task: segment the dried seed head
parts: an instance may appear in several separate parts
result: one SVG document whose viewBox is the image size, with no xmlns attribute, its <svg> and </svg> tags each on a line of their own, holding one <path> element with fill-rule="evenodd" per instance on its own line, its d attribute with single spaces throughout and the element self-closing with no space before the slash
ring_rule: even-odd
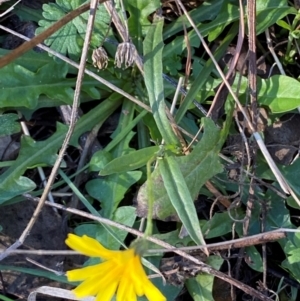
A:
<svg viewBox="0 0 300 301">
<path fill-rule="evenodd" d="M 118 46 L 115 57 L 115 66 L 118 66 L 116 67 L 121 68 L 123 64 L 126 68 L 132 66 L 135 61 L 136 55 L 136 49 L 134 44 L 130 42 L 123 42 L 125 43 L 120 43 Z"/>
<path fill-rule="evenodd" d="M 93 64 L 94 66 L 99 68 L 100 69 L 104 69 L 107 67 L 108 63 L 108 57 L 106 52 L 104 48 L 103 47 L 99 47 L 93 51 L 92 58 Z"/>
</svg>

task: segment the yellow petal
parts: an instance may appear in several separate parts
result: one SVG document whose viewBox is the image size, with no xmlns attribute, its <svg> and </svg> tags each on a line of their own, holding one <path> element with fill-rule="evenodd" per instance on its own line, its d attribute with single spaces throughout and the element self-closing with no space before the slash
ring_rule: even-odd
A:
<svg viewBox="0 0 300 301">
<path fill-rule="evenodd" d="M 127 290 L 127 291 L 124 301 L 137 301 L 137 297 L 134 291 L 134 289 L 132 285 L 130 285 Z"/>
<path fill-rule="evenodd" d="M 111 283 L 115 281 L 117 281 L 119 282 L 122 276 L 123 272 L 123 267 L 115 267 L 109 272 L 98 280 L 98 284 L 99 290 L 100 291 L 104 289 Z"/>
<path fill-rule="evenodd" d="M 143 267 L 142 265 L 141 258 L 137 255 L 135 256 L 134 257 L 132 263 L 134 267 L 134 273 L 133 273 L 137 279 L 138 280 L 141 282 L 144 281 L 145 278 L 147 278 L 146 272 L 145 272 Z"/>
<path fill-rule="evenodd" d="M 130 276 L 132 280 L 133 286 L 134 284 L 134 289 L 137 295 L 140 296 L 144 295 L 144 288 L 143 290 L 144 282 L 145 282 L 149 281 L 145 272 L 142 266 L 141 261 L 139 255 L 135 256 L 132 262 L 131 272 Z"/>
<path fill-rule="evenodd" d="M 66 273 L 68 280 L 72 282 L 77 281 L 82 281 L 88 278 L 90 278 L 94 276 L 100 277 L 110 271 L 115 265 L 112 261 L 106 261 L 106 262 L 98 264 L 92 266 L 84 267 L 82 268 L 69 271 Z"/>
<path fill-rule="evenodd" d="M 117 301 L 124 301 L 126 300 L 126 296 L 128 292 L 129 287 L 131 287 L 133 291 L 133 288 L 130 280 L 131 280 L 128 276 L 128 275 L 125 270 L 120 280 L 119 287 L 118 285 L 117 295 L 116 297 Z"/>
<path fill-rule="evenodd" d="M 147 297 L 149 301 L 166 301 L 166 299 L 163 295 L 153 284 L 148 278 L 142 266 L 142 264 L 139 256 L 135 256 L 133 263 L 134 269 L 132 269 L 131 277 L 134 285 L 134 288 L 138 296 L 141 296 L 141 293 Z"/>
<path fill-rule="evenodd" d="M 106 288 L 102 290 L 98 293 L 95 301 L 110 301 L 115 293 L 116 289 L 117 289 L 118 283 L 117 281 L 113 281 L 107 286 L 106 287 Z"/>
<path fill-rule="evenodd" d="M 100 257 L 107 260 L 113 258 L 114 258 L 116 252 L 120 252 L 118 251 L 112 251 L 105 248 L 96 240 L 85 235 L 81 237 L 73 234 L 69 234 L 68 237 L 65 242 L 70 248 L 79 252 L 87 256 L 94 257 Z"/>
<path fill-rule="evenodd" d="M 116 267 L 112 267 L 112 269 L 107 273 L 99 277 L 97 275 L 89 278 L 82 283 L 76 288 L 75 288 L 74 292 L 78 297 L 91 296 L 95 295 L 104 290 L 105 290 L 110 283 L 117 281 L 119 281 L 121 276 L 122 276 L 122 268 L 121 268 L 117 266 Z"/>
<path fill-rule="evenodd" d="M 92 277 L 84 281 L 73 290 L 77 298 L 87 297 L 88 296 L 92 296 L 96 295 L 99 291 L 98 278 L 96 277 Z"/>
<path fill-rule="evenodd" d="M 166 299 L 165 297 L 155 285 L 149 280 L 148 279 L 148 283 L 144 286 L 145 295 L 149 301 L 166 301 Z"/>
</svg>

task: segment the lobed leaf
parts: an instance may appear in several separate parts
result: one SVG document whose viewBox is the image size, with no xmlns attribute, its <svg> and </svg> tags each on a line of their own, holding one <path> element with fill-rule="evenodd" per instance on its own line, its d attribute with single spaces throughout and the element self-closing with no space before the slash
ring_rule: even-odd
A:
<svg viewBox="0 0 300 301">
<path fill-rule="evenodd" d="M 2 87 L 0 97 L 0 108 L 9 107 L 17 107 L 36 108 L 39 96 L 43 94 L 52 99 L 57 99 L 69 104 L 73 96 L 73 90 L 70 86 L 70 84 L 65 78 L 68 71 L 68 67 L 66 63 L 52 62 L 46 64 L 41 67 L 35 72 L 28 69 L 19 64 L 12 63 L 0 69 L 0 74 Z"/>
<path fill-rule="evenodd" d="M 73 58 L 79 57 L 86 30 L 86 25 L 89 14 L 89 12 L 85 12 L 65 25 L 49 38 L 45 40 L 45 44 L 49 46 L 53 49 L 63 54 L 67 54 Z M 43 4 L 43 17 L 46 19 L 38 21 L 40 26 L 36 31 L 36 35 L 40 33 L 62 18 L 67 13 L 77 8 L 85 2 L 84 0 L 56 0 L 56 3 Z M 110 17 L 103 5 L 99 5 L 95 20 L 91 41 L 91 45 L 95 48 L 99 47 L 104 42 L 105 36 L 108 32 L 110 23 Z"/>
<path fill-rule="evenodd" d="M 19 119 L 19 118 L 17 114 L 9 113 L 10 114 L 5 114 L 0 116 L 0 137 L 4 136 L 9 135 L 20 132 L 21 128 L 19 122 L 16 121 Z"/>
<path fill-rule="evenodd" d="M 32 190 L 35 188 L 34 182 L 29 179 L 22 176 L 27 169 L 40 165 L 49 165 L 53 164 L 56 158 L 56 154 L 62 143 L 66 133 L 67 127 L 59 123 L 58 122 L 56 132 L 51 137 L 44 141 L 35 142 L 32 138 L 25 136 L 22 137 L 21 142 L 21 148 L 18 158 L 13 163 L 10 168 L 0 175 L 0 204 L 12 198 L 13 197 Z M 78 137 L 82 134 L 93 128 L 95 124 L 98 124 L 105 121 L 110 115 L 119 105 L 120 101 L 111 102 L 110 99 L 107 99 L 81 118 L 76 125 L 74 135 L 72 138 L 71 142 L 74 146 L 78 144 Z"/>
</svg>

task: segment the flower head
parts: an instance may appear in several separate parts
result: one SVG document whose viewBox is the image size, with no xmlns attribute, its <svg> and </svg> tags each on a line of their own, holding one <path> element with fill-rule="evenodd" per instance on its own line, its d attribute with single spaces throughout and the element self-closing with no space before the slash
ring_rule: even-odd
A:
<svg viewBox="0 0 300 301">
<path fill-rule="evenodd" d="M 108 57 L 106 52 L 104 48 L 102 47 L 98 47 L 100 48 L 94 49 L 92 55 L 92 59 L 94 67 L 98 67 L 99 69 L 103 69 L 107 68 L 108 62 Z"/>
<path fill-rule="evenodd" d="M 66 272 L 69 281 L 84 281 L 74 289 L 74 293 L 78 298 L 96 295 L 96 301 L 110 301 L 116 292 L 116 301 L 136 301 L 138 296 L 146 296 L 149 301 L 166 301 L 166 299 L 162 294 L 152 283 L 147 277 L 141 263 L 141 257 L 137 254 L 133 248 L 122 251 L 114 251 L 106 249 L 96 240 L 85 235 L 81 237 L 69 233 L 66 243 L 69 247 L 87 256 L 94 257 L 99 257 L 106 261 L 98 264 Z"/>
<path fill-rule="evenodd" d="M 132 66 L 135 61 L 136 55 L 136 49 L 134 44 L 130 42 L 123 42 L 118 45 L 115 57 L 115 66 L 117 66 L 119 68 L 123 67 L 121 66 L 124 65 L 126 69 L 127 68 L 131 66 Z"/>
</svg>

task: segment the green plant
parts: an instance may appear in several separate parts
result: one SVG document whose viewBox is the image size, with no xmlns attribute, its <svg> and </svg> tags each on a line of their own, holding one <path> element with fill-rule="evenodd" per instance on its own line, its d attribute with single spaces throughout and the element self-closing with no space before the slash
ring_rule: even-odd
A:
<svg viewBox="0 0 300 301">
<path fill-rule="evenodd" d="M 218 88 L 222 81 L 211 59 L 203 52 L 197 34 L 183 14 L 167 24 L 160 14 L 161 1 L 123 1 L 128 19 L 119 0 L 113 8 L 119 17 L 120 26 L 128 32 L 128 40 L 121 41 L 121 34 L 110 24 L 114 21 L 103 4 L 99 5 L 91 42 L 91 51 L 102 45 L 109 53 L 108 69 L 97 71 L 98 75 L 114 85 L 109 87 L 89 75 L 84 78 L 81 93 L 82 114 L 77 122 L 67 157 L 73 158 L 81 148 L 79 141 L 83 134 L 96 132 L 103 148 L 92 154 L 88 160 L 76 170 L 69 161 L 64 162 L 59 172 L 60 177 L 53 186 L 53 191 L 62 186 L 69 188 L 82 204 L 95 218 L 105 218 L 112 222 L 117 222 L 136 230 L 148 215 L 149 183 L 153 188 L 153 219 L 163 221 L 163 230 L 160 223 L 154 222 L 153 237 L 176 247 L 202 245 L 211 238 L 217 241 L 224 239 L 230 240 L 233 229 L 236 236 L 244 237 L 243 224 L 249 199 L 255 200 L 248 226 L 248 236 L 280 228 L 296 229 L 295 223 L 285 202 L 299 209 L 292 197 L 285 199 L 278 191 L 277 182 L 266 161 L 253 151 L 247 164 L 244 157 L 230 151 L 226 158 L 219 156 L 230 149 L 230 139 L 239 133 L 234 117 L 238 120 L 238 114 L 231 95 L 225 97 L 221 113 L 213 120 L 204 116 L 203 111 L 209 108 Z M 36 114 L 47 109 L 72 104 L 77 70 L 51 55 L 31 51 L 0 70 L 1 85 L 0 104 L 0 137 L 19 134 L 20 144 L 17 158 L 1 163 L 0 186 L 0 207 L 22 200 L 24 192 L 40 196 L 39 181 L 29 172 L 37 167 L 46 167 L 47 172 L 54 163 L 68 128 L 58 119 L 41 139 L 22 135 L 18 120 L 36 120 Z M 218 62 L 222 59 L 230 46 L 234 44 L 239 31 L 240 10 L 237 1 L 208 1 L 189 12 L 204 38 L 215 48 L 213 55 Z M 258 105 L 267 109 L 270 122 L 285 113 L 294 112 L 300 105 L 300 87 L 297 79 L 284 75 L 274 75 L 268 78 L 257 77 Z M 257 0 L 257 40 L 262 39 L 260 34 L 276 23 L 289 31 L 289 40 L 285 55 L 286 69 L 294 58 L 292 38 L 298 38 L 298 12 L 285 0 Z M 78 62 L 82 49 L 88 12 L 73 20 L 44 42 L 54 50 Z M 87 223 L 71 219 L 70 223 L 78 235 L 88 234 L 110 249 L 117 249 L 129 243 L 128 230 L 89 220 Z M 27 20 L 38 20 L 37 34 L 86 1 L 56 0 L 56 3 L 44 4 L 43 10 L 17 9 L 15 13 Z M 191 272 L 181 280 L 194 300 L 213 300 L 213 283 L 216 273 L 195 275 Z M 280 239 L 278 246 L 285 257 L 276 263 L 299 281 L 298 234 Z M 124 70 L 112 65 L 119 43 L 132 43 L 141 57 L 139 65 Z M 245 248 L 246 259 L 244 265 L 252 274 L 263 272 L 263 252 L 251 244 Z M 299 164 L 298 158 L 294 164 L 280 168 L 287 182 L 298 196 L 300 192 L 298 180 Z M 248 78 L 239 74 L 231 84 L 245 108 L 249 97 Z M 191 53 L 192 69 L 181 91 L 184 99 L 173 100 L 178 79 L 184 75 L 187 53 Z M 159 287 L 168 300 L 174 300 L 181 290 L 171 285 L 163 286 L 161 280 L 157 280 Z M 34 270 L 22 269 L 21 271 L 65 282 L 65 278 Z M 218 270 L 222 268 L 223 258 L 212 255 L 206 260 L 208 264 Z M 147 265 L 156 270 L 163 255 L 155 256 L 151 253 Z M 253 152 L 256 160 L 255 179 L 249 173 Z M 283 19 L 288 15 L 296 15 L 291 27 Z M 244 141 L 252 147 L 252 138 L 245 129 Z M 232 166 L 240 165 L 236 178 L 230 174 Z M 129 99 L 128 94 L 142 102 L 143 108 Z M 96 71 L 90 58 L 86 67 L 92 72 Z M 0 266 L 1 270 L 11 269 L 20 270 L 17 266 Z M 224 197 L 230 205 L 224 205 L 216 206 Z M 151 175 L 147 174 L 147 162 L 153 162 L 150 167 Z M 157 249 L 158 245 L 151 242 L 148 248 Z M 107 129 L 105 125 L 113 119 L 113 126 Z M 8 51 L 0 48 L 0 55 L 4 56 Z M 38 131 L 33 125 L 30 129 L 34 135 Z M 195 207 L 195 201 L 199 198 L 203 202 Z M 281 284 L 277 279 L 273 281 L 281 289 Z M 202 113 L 195 105 L 202 104 Z M 181 29 L 184 23 L 187 34 Z"/>
</svg>

